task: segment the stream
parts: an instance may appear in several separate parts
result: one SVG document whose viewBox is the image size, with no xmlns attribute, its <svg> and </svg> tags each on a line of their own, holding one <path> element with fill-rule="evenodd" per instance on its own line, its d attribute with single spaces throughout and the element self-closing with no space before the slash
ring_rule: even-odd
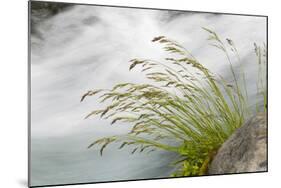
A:
<svg viewBox="0 0 281 188">
<path fill-rule="evenodd" d="M 223 38 L 231 38 L 235 43 L 244 66 L 250 99 L 255 100 L 257 71 L 253 43 L 261 44 L 266 41 L 266 25 L 265 18 L 258 17 L 201 13 L 149 10 L 76 5 L 49 18 L 35 25 L 36 33 L 31 34 L 31 129 L 31 186 L 46 185 L 112 181 L 169 177 L 175 168 L 169 164 L 177 158 L 176 154 L 163 151 L 130 154 L 132 147 L 118 150 L 118 146 L 114 144 L 105 149 L 103 157 L 99 155 L 99 148 L 86 149 L 88 145 L 97 139 L 105 136 L 128 133 L 130 126 L 125 124 L 110 125 L 110 121 L 95 118 L 83 119 L 89 112 L 102 107 L 95 97 L 90 97 L 81 103 L 79 98 L 90 89 L 109 88 L 118 83 L 127 82 L 142 83 L 147 81 L 141 71 L 129 71 L 129 60 L 135 58 L 164 59 L 167 55 L 158 44 L 150 42 L 154 37 L 163 35 L 178 41 L 191 51 L 204 65 L 213 71 L 227 77 L 229 73 L 224 55 L 215 48 L 208 46 L 207 33 L 200 27 L 206 27 L 216 31 Z M 235 66 L 239 66 L 237 62 Z"/>
</svg>

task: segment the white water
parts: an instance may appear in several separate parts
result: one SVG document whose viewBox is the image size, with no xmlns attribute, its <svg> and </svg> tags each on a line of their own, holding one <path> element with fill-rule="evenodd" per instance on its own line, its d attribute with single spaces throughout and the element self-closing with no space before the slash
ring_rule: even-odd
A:
<svg viewBox="0 0 281 188">
<path fill-rule="evenodd" d="M 96 139 L 107 135 L 126 133 L 128 125 L 110 126 L 108 121 L 96 119 L 83 119 L 86 114 L 92 110 L 101 107 L 94 98 L 89 98 L 83 103 L 79 103 L 81 95 L 90 89 L 97 88 L 109 88 L 119 82 L 143 82 L 145 77 L 137 71 L 129 72 L 128 68 L 130 59 L 139 57 L 157 59 L 166 57 L 160 46 L 151 42 L 152 37 L 164 35 L 180 42 L 187 48 L 203 63 L 212 70 L 223 75 L 227 75 L 225 57 L 216 49 L 206 45 L 207 33 L 200 28 L 203 26 L 214 30 L 223 38 L 230 38 L 235 41 L 246 70 L 248 86 L 251 95 L 255 94 L 255 57 L 253 49 L 253 42 L 261 43 L 266 41 L 265 18 L 257 17 L 189 13 L 178 15 L 172 12 L 162 11 L 86 6 L 77 6 L 48 19 L 37 26 L 40 36 L 31 36 L 32 47 L 31 54 L 32 102 L 31 134 L 32 139 L 31 148 L 31 185 L 76 183 L 165 177 L 169 176 L 173 168 L 167 164 L 175 158 L 174 154 L 163 152 L 129 155 L 129 151 L 116 149 L 116 147 L 110 147 L 105 150 L 104 156 L 100 157 L 97 149 L 86 149 L 89 144 Z"/>
</svg>

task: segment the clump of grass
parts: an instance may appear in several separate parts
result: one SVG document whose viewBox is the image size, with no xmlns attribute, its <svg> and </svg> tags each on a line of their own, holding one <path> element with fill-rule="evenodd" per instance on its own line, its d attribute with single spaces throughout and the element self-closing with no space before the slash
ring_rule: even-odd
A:
<svg viewBox="0 0 281 188">
<path fill-rule="evenodd" d="M 256 84 L 257 84 L 256 88 L 257 92 L 257 97 L 262 96 L 263 100 L 263 107 L 264 108 L 260 109 L 257 102 L 256 107 L 256 111 L 258 112 L 262 110 L 262 111 L 266 111 L 267 107 L 267 91 L 266 84 L 266 80 L 267 56 L 267 48 L 265 43 L 264 42 L 262 47 L 257 45 L 258 44 L 254 43 L 254 50 L 257 58 L 258 68 L 258 79 Z"/>
<path fill-rule="evenodd" d="M 224 53 L 229 64 L 230 70 L 234 81 L 229 83 L 221 76 L 213 73 L 199 62 L 191 53 L 178 43 L 164 36 L 155 37 L 152 42 L 163 44 L 163 49 L 168 52 L 170 57 L 166 58 L 164 62 L 147 59 L 132 59 L 129 71 L 139 67 L 151 84 L 145 84 L 123 83 L 115 85 L 111 90 L 101 90 L 103 89 L 88 91 L 81 99 L 82 102 L 87 96 L 99 95 L 100 103 L 102 103 L 110 101 L 110 105 L 106 105 L 104 109 L 95 110 L 88 114 L 86 118 L 97 116 L 104 119 L 111 119 L 113 124 L 120 122 L 129 123 L 132 127 L 129 133 L 122 135 L 116 135 L 99 139 L 89 145 L 89 149 L 95 145 L 100 145 L 100 154 L 102 155 L 105 148 L 110 144 L 114 142 L 120 143 L 119 149 L 129 146 L 135 146 L 131 153 L 140 152 L 149 152 L 159 149 L 178 153 L 180 157 L 172 164 L 176 165 L 178 170 L 171 175 L 174 176 L 193 176 L 205 174 L 209 163 L 212 159 L 218 149 L 233 132 L 236 129 L 242 125 L 247 117 L 251 112 L 248 107 L 248 100 L 246 83 L 245 79 L 240 80 L 235 71 L 228 51 L 235 54 L 239 58 L 238 52 L 232 40 L 228 39 L 224 42 L 215 32 L 206 28 L 202 28 L 210 35 L 208 39 L 212 45 L 220 50 Z M 256 53 L 260 62 L 261 49 L 256 45 Z M 258 88 L 262 87 L 258 84 Z M 264 99 L 266 103 L 266 95 Z"/>
</svg>

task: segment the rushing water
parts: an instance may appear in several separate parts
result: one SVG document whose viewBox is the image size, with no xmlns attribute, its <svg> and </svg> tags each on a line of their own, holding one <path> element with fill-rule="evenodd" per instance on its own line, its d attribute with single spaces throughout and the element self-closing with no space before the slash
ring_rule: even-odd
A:
<svg viewBox="0 0 281 188">
<path fill-rule="evenodd" d="M 167 177 L 173 171 L 173 167 L 168 164 L 176 158 L 176 154 L 165 152 L 154 152 L 147 154 L 143 153 L 131 155 L 129 149 L 118 150 L 113 146 L 106 149 L 104 155 L 100 156 L 97 148 L 93 149 L 87 149 L 88 145 L 97 138 L 109 135 L 127 133 L 128 125 L 118 125 L 110 126 L 108 121 L 96 119 L 83 119 L 86 114 L 92 110 L 101 107 L 94 98 L 89 98 L 84 102 L 80 104 L 80 96 L 91 88 L 109 88 L 119 82 L 142 82 L 146 81 L 140 72 L 128 72 L 129 60 L 138 57 L 158 59 L 166 56 L 160 46 L 150 42 L 154 36 L 165 35 L 180 42 L 189 49 L 203 63 L 212 70 L 225 76 L 228 74 L 226 61 L 224 55 L 208 45 L 206 40 L 207 34 L 201 28 L 202 26 L 210 28 L 216 31 L 223 37 L 232 38 L 235 42 L 246 71 L 246 77 L 250 96 L 254 97 L 256 84 L 255 79 L 256 75 L 255 58 L 253 47 L 254 42 L 262 43 L 266 41 L 265 18 L 241 16 L 189 13 L 181 14 L 167 11 L 143 10 L 88 6 L 76 6 L 68 10 L 60 13 L 36 25 L 36 34 L 31 35 L 31 108 L 32 117 L 31 122 L 31 185 L 38 185 L 74 183 Z"/>
</svg>

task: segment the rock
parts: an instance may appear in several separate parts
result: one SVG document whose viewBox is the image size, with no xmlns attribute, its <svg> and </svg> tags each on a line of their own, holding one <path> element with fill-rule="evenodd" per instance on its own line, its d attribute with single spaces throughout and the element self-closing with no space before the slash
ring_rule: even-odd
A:
<svg viewBox="0 0 281 188">
<path fill-rule="evenodd" d="M 48 12 L 52 15 L 54 15 L 67 8 L 73 6 L 73 4 L 69 3 L 52 2 L 44 2 L 36 1 L 32 1 L 31 4 L 31 12 L 34 11 L 50 11 Z"/>
<path fill-rule="evenodd" d="M 267 136 L 266 113 L 259 113 L 254 117 L 249 120 L 242 126 L 235 131 L 225 143 L 221 146 L 213 160 L 209 165 L 208 174 L 220 174 L 235 173 L 250 172 L 267 171 Z"/>
</svg>

